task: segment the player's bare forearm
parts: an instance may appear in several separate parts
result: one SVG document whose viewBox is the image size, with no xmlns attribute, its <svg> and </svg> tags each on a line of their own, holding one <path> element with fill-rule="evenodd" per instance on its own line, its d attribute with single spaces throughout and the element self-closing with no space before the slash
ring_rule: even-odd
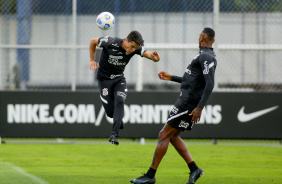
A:
<svg viewBox="0 0 282 184">
<path fill-rule="evenodd" d="M 90 58 L 90 70 L 95 70 L 98 66 L 99 68 L 99 65 L 96 61 L 95 63 L 94 57 L 96 49 L 96 47 L 98 44 L 98 38 L 94 38 L 90 40 L 89 48 Z"/>
<path fill-rule="evenodd" d="M 152 52 L 152 53 L 148 51 L 147 51 L 142 55 L 148 59 L 153 60 L 151 61 L 158 62 L 160 59 L 160 57 L 158 53 L 157 52 L 157 51 Z"/>
<path fill-rule="evenodd" d="M 96 47 L 98 44 L 98 38 L 93 38 L 90 40 L 89 49 L 90 57 L 90 61 L 94 61 L 94 57 L 96 49 Z"/>
<path fill-rule="evenodd" d="M 172 80 L 172 75 L 169 74 L 169 73 L 162 71 L 161 70 L 158 74 L 159 78 L 162 80 Z"/>
</svg>

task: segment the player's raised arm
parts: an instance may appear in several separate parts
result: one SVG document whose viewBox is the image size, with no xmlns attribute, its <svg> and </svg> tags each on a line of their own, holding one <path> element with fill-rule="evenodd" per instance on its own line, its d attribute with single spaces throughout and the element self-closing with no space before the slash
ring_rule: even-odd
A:
<svg viewBox="0 0 282 184">
<path fill-rule="evenodd" d="M 158 74 L 159 78 L 162 80 L 171 80 L 172 79 L 172 75 L 169 74 L 169 73 L 162 71 L 161 70 Z"/>
<path fill-rule="evenodd" d="M 151 61 L 158 62 L 160 59 L 160 57 L 158 53 L 157 52 L 157 51 L 152 52 L 152 53 L 149 51 L 145 51 L 143 55 L 145 57 L 148 59 L 153 60 Z"/>
<path fill-rule="evenodd" d="M 161 80 L 168 80 L 180 83 L 182 82 L 182 77 L 172 75 L 166 72 L 162 71 L 161 70 L 158 74 L 158 75 Z"/>
<path fill-rule="evenodd" d="M 96 62 L 95 63 L 94 57 L 96 49 L 96 46 L 98 46 L 98 38 L 92 38 L 90 41 L 89 47 L 90 57 L 90 70 L 95 70 L 98 66 L 99 68 L 99 64 Z"/>
</svg>

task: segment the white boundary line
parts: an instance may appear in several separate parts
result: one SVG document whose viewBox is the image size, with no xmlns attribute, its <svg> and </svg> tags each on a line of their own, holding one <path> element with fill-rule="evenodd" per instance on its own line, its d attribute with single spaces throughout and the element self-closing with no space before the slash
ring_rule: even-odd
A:
<svg viewBox="0 0 282 184">
<path fill-rule="evenodd" d="M 1 159 L 0 158 L 0 162 L 4 163 L 9 167 L 15 170 L 22 175 L 26 176 L 27 177 L 40 184 L 49 184 L 49 183 L 42 179 L 36 176 L 29 173 L 20 167 L 13 164 L 9 162 L 4 161 Z"/>
</svg>

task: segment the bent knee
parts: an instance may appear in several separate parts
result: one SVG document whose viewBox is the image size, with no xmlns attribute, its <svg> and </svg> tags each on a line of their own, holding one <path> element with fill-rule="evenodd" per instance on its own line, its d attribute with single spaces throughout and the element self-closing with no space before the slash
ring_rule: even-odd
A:
<svg viewBox="0 0 282 184">
<path fill-rule="evenodd" d="M 159 137 L 158 135 L 159 140 L 170 139 L 175 139 L 179 137 L 180 131 L 174 128 L 165 126 L 159 133 Z"/>
<path fill-rule="evenodd" d="M 109 111 L 107 112 L 106 110 L 106 113 L 109 118 L 113 118 L 114 112 L 113 111 Z"/>
<path fill-rule="evenodd" d="M 160 140 L 164 140 L 168 138 L 169 138 L 169 137 L 168 133 L 164 130 L 163 129 L 159 132 L 158 137 L 158 139 Z"/>
<path fill-rule="evenodd" d="M 125 101 L 125 99 L 121 97 L 117 97 L 115 101 L 115 105 L 123 105 Z"/>
</svg>

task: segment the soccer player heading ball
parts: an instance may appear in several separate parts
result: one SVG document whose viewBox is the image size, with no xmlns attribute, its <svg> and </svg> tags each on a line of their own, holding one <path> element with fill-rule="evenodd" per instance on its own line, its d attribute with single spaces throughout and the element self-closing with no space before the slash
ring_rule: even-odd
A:
<svg viewBox="0 0 282 184">
<path fill-rule="evenodd" d="M 217 62 L 212 46 L 214 41 L 215 33 L 213 29 L 209 28 L 204 28 L 199 37 L 199 43 L 200 51 L 188 66 L 183 76 L 184 77 L 173 76 L 166 72 L 162 71 L 158 73 L 159 79 L 173 81 L 181 83 L 181 92 L 179 97 L 175 103 L 173 108 L 170 113 L 166 124 L 160 132 L 159 134 L 158 141 L 151 165 L 146 174 L 135 179 L 130 180 L 131 183 L 137 183 L 135 184 L 145 183 L 152 184 L 156 182 L 155 175 L 159 165 L 168 148 L 169 143 L 171 143 L 187 164 L 190 171 L 189 181 L 185 184 L 194 184 L 197 180 L 197 179 L 203 175 L 204 171 L 196 165 L 189 152 L 186 145 L 180 136 L 181 131 L 190 130 L 199 121 L 204 107 L 214 87 L 214 78 Z"/>
<path fill-rule="evenodd" d="M 137 54 L 143 57 L 145 57 L 155 62 L 159 62 L 160 57 L 156 50 L 152 53 L 143 48 L 144 42 L 141 34 L 137 31 L 133 31 L 124 39 L 109 36 L 91 39 L 89 47 L 90 55 L 90 71 L 98 68 L 97 77 L 100 96 L 104 108 L 108 117 L 113 118 L 113 124 L 112 133 L 109 140 L 112 144 L 119 145 L 118 137 L 119 129 L 123 129 L 123 124 L 122 119 L 124 115 L 124 102 L 127 95 L 127 91 L 126 80 L 124 76 L 124 71 L 126 66 L 134 55 Z M 103 48 L 100 59 L 99 63 L 94 61 L 94 55 L 96 50 L 96 46 Z"/>
</svg>

